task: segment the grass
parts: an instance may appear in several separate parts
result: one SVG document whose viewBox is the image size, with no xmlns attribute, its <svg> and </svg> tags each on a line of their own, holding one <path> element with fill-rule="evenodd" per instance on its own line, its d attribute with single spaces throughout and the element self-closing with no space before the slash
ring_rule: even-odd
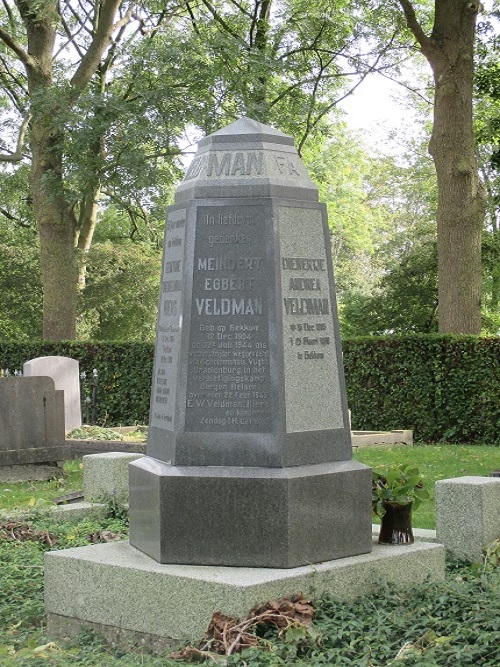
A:
<svg viewBox="0 0 500 667">
<path fill-rule="evenodd" d="M 49 502 L 56 498 L 82 489 L 82 460 L 66 461 L 62 468 L 56 469 L 53 478 L 48 481 L 8 482 L 0 482 L 0 511 L 9 511 L 13 509 L 29 509 L 40 505 L 42 501 Z"/>
<path fill-rule="evenodd" d="M 376 447 L 357 448 L 354 453 L 354 457 L 359 461 L 374 468 L 395 463 L 407 463 L 417 466 L 422 473 L 425 485 L 430 494 L 430 498 L 424 502 L 413 514 L 413 527 L 435 529 L 435 481 L 464 476 L 489 476 L 492 471 L 500 468 L 500 446 L 472 446 L 443 444 L 437 445 L 425 445 L 419 444 L 414 446 Z"/>
<path fill-rule="evenodd" d="M 419 507 L 414 514 L 414 527 L 435 529 L 435 508 L 434 485 L 437 480 L 469 475 L 478 476 L 487 476 L 494 470 L 500 469 L 500 446 L 470 446 L 441 444 L 443 445 L 425 445 L 385 447 L 368 447 L 355 449 L 354 456 L 357 460 L 374 468 L 399 462 L 417 465 L 423 474 L 425 484 L 430 493 L 430 498 Z M 50 501 L 56 497 L 82 489 L 82 466 L 80 461 L 70 461 L 65 463 L 59 477 L 47 482 L 0 483 L 0 510 L 25 509 L 35 506 L 41 500 Z"/>
<path fill-rule="evenodd" d="M 500 663 L 500 568 L 449 564 L 446 582 L 415 586 L 405 590 L 381 586 L 372 595 L 350 602 L 344 602 L 326 597 L 316 602 L 315 634 L 302 634 L 290 642 L 269 631 L 265 631 L 265 647 L 233 656 L 221 664 L 244 667 L 319 667 L 325 665 L 353 667 L 468 667 L 497 667 Z M 25 541 L 10 539 L 8 533 L 0 531 L 0 560 L 2 567 L 0 594 L 0 667 L 161 667 L 171 667 L 188 664 L 182 661 L 174 661 L 165 655 L 151 656 L 132 646 L 127 648 L 106 646 L 93 632 L 86 631 L 70 642 L 51 642 L 46 634 L 43 604 L 43 553 L 50 548 L 57 549 L 83 545 L 96 541 L 105 529 L 127 537 L 127 524 L 116 519 L 59 523 L 35 510 L 30 514 L 33 537 Z M 356 451 L 355 458 L 374 467 L 396 462 L 410 462 L 421 469 L 430 488 L 437 479 L 466 475 L 488 475 L 493 469 L 500 469 L 500 448 L 441 445 L 385 448 L 364 448 Z M 47 498 L 81 488 L 81 467 L 79 461 L 65 464 L 63 477 L 52 481 L 8 485 L 9 491 L 0 483 L 0 495 L 19 507 L 28 507 L 34 497 Z M 417 522 L 432 522 L 432 507 L 422 507 L 416 514 Z M 51 546 L 43 541 L 48 532 L 57 542 Z"/>
</svg>

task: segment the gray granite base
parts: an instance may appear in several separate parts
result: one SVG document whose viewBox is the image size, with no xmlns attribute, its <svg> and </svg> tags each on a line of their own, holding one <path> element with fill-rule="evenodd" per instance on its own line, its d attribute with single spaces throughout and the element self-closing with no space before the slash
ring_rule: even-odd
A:
<svg viewBox="0 0 500 667">
<path fill-rule="evenodd" d="M 353 556 L 371 551 L 371 469 L 355 461 L 347 461 L 280 468 L 253 468 L 226 466 L 173 466 L 146 456 L 132 462 L 129 467 L 130 483 L 130 544 L 161 563 L 259 568 L 264 567 L 295 568 L 306 564 Z"/>
<path fill-rule="evenodd" d="M 53 638 L 76 635 L 83 625 L 107 629 L 108 636 L 128 630 L 155 641 L 159 638 L 174 640 L 196 640 L 203 636 L 215 610 L 243 619 L 256 604 L 302 592 L 306 597 L 317 598 L 325 592 L 344 601 L 366 594 L 385 583 L 407 586 L 415 583 L 444 580 L 445 552 L 443 545 L 427 543 L 399 546 L 382 546 L 374 543 L 372 553 L 290 569 L 201 566 L 160 564 L 123 541 L 50 552 L 45 556 L 45 605 L 48 616 L 48 633 Z"/>
</svg>

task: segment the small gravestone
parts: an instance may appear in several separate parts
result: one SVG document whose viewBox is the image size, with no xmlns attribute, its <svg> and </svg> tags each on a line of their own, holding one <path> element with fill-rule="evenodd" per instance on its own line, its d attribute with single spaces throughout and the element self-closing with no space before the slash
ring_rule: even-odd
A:
<svg viewBox="0 0 500 667">
<path fill-rule="evenodd" d="M 371 469 L 352 460 L 351 439 L 347 409 L 326 210 L 295 149 L 291 137 L 245 117 L 201 141 L 196 157 L 178 189 L 174 205 L 168 208 L 158 319 L 147 456 L 130 464 L 130 544 L 162 563 L 287 568 L 371 552 Z"/>
<path fill-rule="evenodd" d="M 54 381 L 48 377 L 9 377 L 0 379 L 0 465 L 17 465 L 60 460 L 64 458 L 65 443 L 63 391 L 55 390 Z"/>
<path fill-rule="evenodd" d="M 24 376 L 46 376 L 53 379 L 57 390 L 64 390 L 64 395 L 65 430 L 69 431 L 82 425 L 81 413 L 80 392 L 79 369 L 78 361 L 70 358 L 59 356 L 47 356 L 33 359 L 25 363 L 23 367 L 23 372 Z"/>
</svg>

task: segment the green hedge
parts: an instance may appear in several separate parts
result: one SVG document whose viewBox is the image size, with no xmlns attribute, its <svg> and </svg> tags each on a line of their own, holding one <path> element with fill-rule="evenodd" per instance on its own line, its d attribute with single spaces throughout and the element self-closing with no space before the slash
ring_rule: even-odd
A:
<svg viewBox="0 0 500 667">
<path fill-rule="evenodd" d="M 431 442 L 457 442 L 500 444 L 500 338 L 483 338 L 468 336 L 413 335 L 402 337 L 391 336 L 348 339 L 343 343 L 348 400 L 352 415 L 353 430 L 375 430 L 412 429 L 416 440 Z"/>
<path fill-rule="evenodd" d="M 85 343 L 71 342 L 57 343 L 39 342 L 26 344 L 0 343 L 0 368 L 7 368 L 12 372 L 16 369 L 22 369 L 24 363 L 31 359 L 43 356 L 59 355 L 73 358 L 79 362 L 80 372 L 87 372 L 87 390 L 90 391 L 89 380 L 95 367 L 98 371 L 97 423 L 108 426 L 129 425 L 136 423 L 145 424 L 148 420 L 154 347 L 153 343 Z"/>
<path fill-rule="evenodd" d="M 500 338 L 459 337 L 431 335 L 414 335 L 402 337 L 391 336 L 348 339 L 343 344 L 348 401 L 352 414 L 353 430 L 379 430 L 412 429 L 416 440 L 432 442 L 436 441 L 500 444 Z M 99 370 L 99 384 L 97 421 L 108 426 L 148 422 L 148 418 L 154 344 L 140 343 L 40 343 L 0 344 L 0 368 L 20 369 L 25 361 L 39 356 L 60 355 L 78 359 L 81 371 L 91 375 L 94 367 Z"/>
</svg>

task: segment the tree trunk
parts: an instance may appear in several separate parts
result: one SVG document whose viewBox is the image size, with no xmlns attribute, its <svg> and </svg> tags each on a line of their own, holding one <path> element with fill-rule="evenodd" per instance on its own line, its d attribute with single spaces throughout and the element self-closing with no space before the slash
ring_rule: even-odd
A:
<svg viewBox="0 0 500 667">
<path fill-rule="evenodd" d="M 262 62 L 265 57 L 268 44 L 270 24 L 269 23 L 271 10 L 272 0 L 264 0 L 255 4 L 254 12 L 255 30 L 254 35 L 250 35 L 250 42 L 251 46 L 256 52 L 257 57 L 259 60 L 259 72 L 255 77 L 251 98 L 248 102 L 250 109 L 248 110 L 251 117 L 262 122 L 268 122 L 268 114 L 269 110 L 268 106 L 267 93 L 268 75 L 262 71 Z"/>
<path fill-rule="evenodd" d="M 80 205 L 80 209 L 78 225 L 78 230 L 75 240 L 75 244 L 80 252 L 79 263 L 78 283 L 80 291 L 85 288 L 86 280 L 86 256 L 91 246 L 94 232 L 97 220 L 98 207 L 101 194 L 101 185 L 99 180 L 96 183 L 89 186 Z"/>
<path fill-rule="evenodd" d="M 30 173 L 30 184 L 34 210 L 39 232 L 43 296 L 43 338 L 51 340 L 74 339 L 76 332 L 77 272 L 73 243 L 74 217 L 65 200 L 62 167 L 63 135 L 57 120 L 61 102 L 54 90 L 52 56 L 56 34 L 54 23 L 56 4 L 53 0 L 48 1 L 45 6 L 43 17 L 38 18 L 27 0 L 16 0 L 26 28 L 29 48 L 24 58 L 31 102 L 30 144 L 32 153 L 32 161 Z"/>
<path fill-rule="evenodd" d="M 50 340 L 70 340 L 76 336 L 77 268 L 74 250 L 74 217 L 64 198 L 62 174 L 62 160 L 60 152 L 61 136 L 56 137 L 43 119 L 38 119 L 32 124 L 31 133 L 32 163 L 30 175 L 30 181 L 34 210 L 39 230 L 43 296 L 43 338 Z"/>
<path fill-rule="evenodd" d="M 472 103 L 474 66 L 473 62 L 476 18 L 480 5 L 466 0 L 435 0 L 434 26 L 431 36 L 427 37 L 418 23 L 411 3 L 407 0 L 400 0 L 409 26 L 420 45 L 433 71 L 435 86 L 433 131 L 429 147 L 436 169 L 438 189 L 437 229 L 438 245 L 438 309 L 439 331 L 443 333 L 466 334 L 479 334 L 481 329 L 481 236 L 485 214 L 485 193 L 478 174 L 472 118 Z"/>
<path fill-rule="evenodd" d="M 429 150 L 435 163 L 438 187 L 437 228 L 438 250 L 438 310 L 439 332 L 446 333 L 479 334 L 481 329 L 481 240 L 485 211 L 485 196 L 478 175 L 472 119 L 473 46 L 474 30 L 472 21 L 466 21 L 467 30 L 462 30 L 462 43 L 451 47 L 446 36 L 443 41 L 442 54 L 430 60 L 433 71 L 435 84 L 434 118 L 433 129 Z M 454 42 L 459 42 L 458 25 L 447 29 L 456 30 Z M 454 22 L 448 19 L 448 26 Z"/>
<path fill-rule="evenodd" d="M 111 42 L 113 33 L 126 25 L 130 17 L 128 13 L 115 24 L 113 19 L 122 0 L 101 0 L 96 5 L 94 32 L 87 49 L 67 86 L 57 89 L 53 80 L 53 54 L 56 41 L 56 27 L 61 20 L 57 0 L 34 2 L 30 0 L 14 0 L 26 29 L 27 50 L 0 26 L 0 38 L 16 55 L 25 66 L 30 100 L 30 143 L 32 154 L 30 181 L 34 210 L 39 232 L 43 293 L 43 338 L 51 340 L 75 339 L 78 289 L 78 266 L 75 245 L 77 229 L 75 214 L 65 195 L 63 173 L 64 116 L 91 80 L 100 64 L 103 54 Z M 97 186 L 86 205 L 89 217 L 82 235 L 83 250 L 88 251 L 95 225 Z"/>
</svg>

